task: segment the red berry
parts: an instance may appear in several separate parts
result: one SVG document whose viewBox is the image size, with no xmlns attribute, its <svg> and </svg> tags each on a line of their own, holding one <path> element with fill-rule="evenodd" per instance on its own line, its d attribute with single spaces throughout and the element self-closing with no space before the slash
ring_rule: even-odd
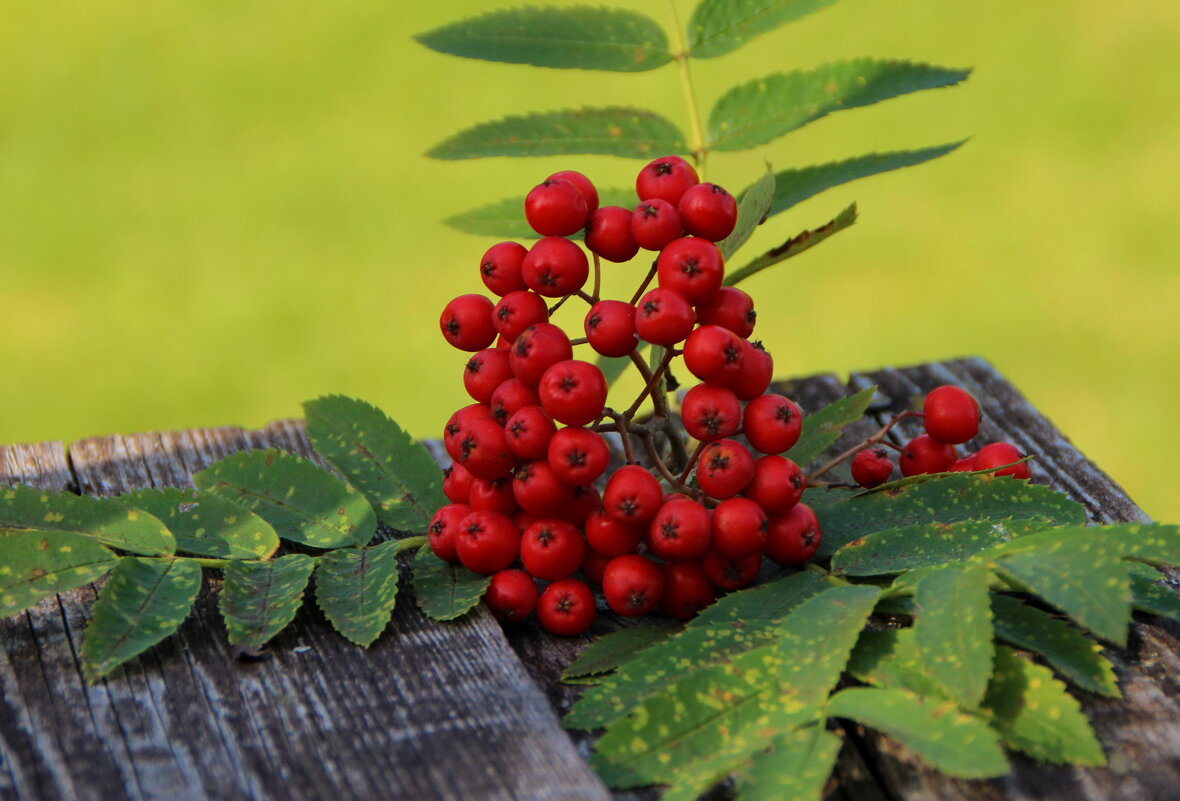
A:
<svg viewBox="0 0 1180 801">
<path fill-rule="evenodd" d="M 942 385 L 932 390 L 926 396 L 923 407 L 924 425 L 927 433 L 939 441 L 953 445 L 966 442 L 977 435 L 981 416 L 980 409 L 974 397 L 960 388 L 952 385 Z"/>
<path fill-rule="evenodd" d="M 590 513 L 585 522 L 585 534 L 589 547 L 606 556 L 614 556 L 634 552 L 643 537 L 643 529 L 641 525 L 620 523 L 609 516 L 600 508 Z"/>
<path fill-rule="evenodd" d="M 798 503 L 786 513 L 771 517 L 763 552 L 771 560 L 782 566 L 795 567 L 804 563 L 814 555 L 821 541 L 821 533 L 819 523 L 814 513 L 807 504 Z"/>
<path fill-rule="evenodd" d="M 494 617 L 502 623 L 521 621 L 528 617 L 536 606 L 539 595 L 534 579 L 524 571 L 516 569 L 505 569 L 494 574 L 483 599 Z"/>
<path fill-rule="evenodd" d="M 695 170 L 687 161 L 678 156 L 668 156 L 652 160 L 638 174 L 636 180 L 636 191 L 640 200 L 659 198 L 675 205 L 688 188 L 698 183 L 699 179 Z"/>
<path fill-rule="evenodd" d="M 598 193 L 594 185 L 584 174 L 571 170 L 563 170 L 550 175 L 547 180 L 566 180 L 575 186 L 582 195 L 591 214 L 599 208 L 599 198 Z"/>
<path fill-rule="evenodd" d="M 518 378 L 510 378 L 499 385 L 492 394 L 491 407 L 494 420 L 501 426 L 506 426 L 507 422 L 512 416 L 525 407 L 539 405 L 539 398 L 533 389 Z"/>
<path fill-rule="evenodd" d="M 803 413 L 797 404 L 784 396 L 775 394 L 765 394 L 752 399 L 747 405 L 743 414 L 743 432 L 753 447 L 765 454 L 777 454 L 789 450 L 797 441 L 801 433 Z"/>
<path fill-rule="evenodd" d="M 453 458 L 477 478 L 494 479 L 506 475 L 514 466 L 516 459 L 508 447 L 503 428 L 492 420 L 475 420 L 464 424 L 457 437 L 457 455 Z"/>
<path fill-rule="evenodd" d="M 658 287 L 646 293 L 638 304 L 635 323 L 638 335 L 647 342 L 659 345 L 673 345 L 682 341 L 691 333 L 695 316 L 691 304 L 679 293 L 670 289 Z"/>
<path fill-rule="evenodd" d="M 724 500 L 714 508 L 712 516 L 712 536 L 713 548 L 723 556 L 729 559 L 736 560 L 761 552 L 765 540 L 768 523 L 767 514 L 759 504 L 749 498 L 735 497 Z"/>
<path fill-rule="evenodd" d="M 475 400 L 482 403 L 489 403 L 495 389 L 504 381 L 513 376 L 509 362 L 509 354 L 504 350 L 489 348 L 478 352 L 468 359 L 464 369 L 463 378 L 464 387 L 470 396 Z"/>
<path fill-rule="evenodd" d="M 724 261 L 718 248 L 711 241 L 693 237 L 683 237 L 668 244 L 660 253 L 657 259 L 658 286 L 678 291 L 693 305 L 707 300 L 721 287 L 724 276 Z"/>
<path fill-rule="evenodd" d="M 541 626 L 551 633 L 568 636 L 580 634 L 590 627 L 595 617 L 595 604 L 593 594 L 589 587 L 583 582 L 573 578 L 564 578 L 553 582 L 541 593 L 536 610 L 536 615 Z"/>
<path fill-rule="evenodd" d="M 493 321 L 492 313 L 493 305 L 488 298 L 475 294 L 467 294 L 456 297 L 446 305 L 440 317 L 440 328 L 445 339 L 455 348 L 470 352 L 478 351 L 488 347 L 494 342 L 497 333 Z"/>
<path fill-rule="evenodd" d="M 596 584 L 601 585 L 606 567 L 612 557 L 601 554 L 588 547 L 581 568 L 582 574 L 587 580 Z"/>
<path fill-rule="evenodd" d="M 652 553 L 665 560 L 688 560 L 700 558 L 709 547 L 711 539 L 710 513 L 703 505 L 691 499 L 682 497 L 670 500 L 663 504 L 650 523 L 647 538 L 648 545 Z"/>
<path fill-rule="evenodd" d="M 740 361 L 741 369 L 738 375 L 729 386 L 740 400 L 751 400 L 766 392 L 773 377 L 773 358 L 763 347 L 761 342 L 750 342 L 742 339 L 743 353 Z"/>
<path fill-rule="evenodd" d="M 481 277 L 486 287 L 497 296 L 503 296 L 513 291 L 527 289 L 521 274 L 521 268 L 524 257 L 527 253 L 527 248 L 516 242 L 509 241 L 496 244 L 487 250 L 481 260 L 480 269 Z"/>
<path fill-rule="evenodd" d="M 687 233 L 715 242 L 725 239 L 734 229 L 737 218 L 737 204 L 735 198 L 720 186 L 710 183 L 700 183 L 687 189 L 676 206 Z"/>
<path fill-rule="evenodd" d="M 762 561 L 762 553 L 758 552 L 744 558 L 733 560 L 721 555 L 714 549 L 710 549 L 701 560 L 702 567 L 710 580 L 718 587 L 728 590 L 736 590 L 749 585 L 757 577 Z"/>
<path fill-rule="evenodd" d="M 633 239 L 639 247 L 653 251 L 661 250 L 670 243 L 683 235 L 683 226 L 678 213 L 673 204 L 658 198 L 654 198 L 639 204 L 631 215 L 629 223 Z"/>
<path fill-rule="evenodd" d="M 693 617 L 715 600 L 715 593 L 713 584 L 699 561 L 667 563 L 664 567 L 666 585 L 661 610 L 672 617 L 684 620 Z"/>
<path fill-rule="evenodd" d="M 546 370 L 541 379 L 538 389 L 541 405 L 554 419 L 569 426 L 583 426 L 596 420 L 603 411 L 607 393 L 607 384 L 600 368 L 588 362 L 570 359 L 553 365 Z"/>
<path fill-rule="evenodd" d="M 632 233 L 631 222 L 632 214 L 622 207 L 616 206 L 604 206 L 593 213 L 587 226 L 584 242 L 590 251 L 611 262 L 620 263 L 628 261 L 637 254 L 639 247 Z"/>
<path fill-rule="evenodd" d="M 556 432 L 549 442 L 547 452 L 547 458 L 554 471 L 562 481 L 572 486 L 583 486 L 591 484 L 605 471 L 609 461 L 609 448 L 601 435 L 594 431 L 579 427 L 567 427 Z"/>
<path fill-rule="evenodd" d="M 704 382 L 717 386 L 730 386 L 741 373 L 745 342 L 729 329 L 714 325 L 702 325 L 692 332 L 685 341 L 683 352 L 685 365 L 692 374 Z"/>
<path fill-rule="evenodd" d="M 739 493 L 752 481 L 755 471 L 754 460 L 748 450 L 739 443 L 730 439 L 723 439 L 708 444 L 701 451 L 696 469 L 697 482 L 701 489 L 711 497 L 721 499 L 730 498 Z"/>
<path fill-rule="evenodd" d="M 948 472 L 971 472 L 976 470 L 975 461 L 975 454 L 973 453 L 957 460 L 950 465 L 947 469 Z"/>
<path fill-rule="evenodd" d="M 460 562 L 471 571 L 487 575 L 506 568 L 518 557 L 521 534 L 511 518 L 495 512 L 479 511 L 470 513 L 460 523 L 456 538 L 456 549 Z"/>
<path fill-rule="evenodd" d="M 593 484 L 575 486 L 573 499 L 558 513 L 561 518 L 572 523 L 580 528 L 584 528 L 590 514 L 601 507 L 601 494 Z"/>
<path fill-rule="evenodd" d="M 632 554 L 615 556 L 607 564 L 601 580 L 604 598 L 611 609 L 618 614 L 625 616 L 636 616 L 646 614 L 659 605 L 663 597 L 665 581 L 664 574 L 658 565 L 646 557 Z"/>
<path fill-rule="evenodd" d="M 465 424 L 477 420 L 494 420 L 493 413 L 489 405 L 476 403 L 464 407 L 453 413 L 444 427 L 443 436 L 443 442 L 448 454 L 454 461 L 458 458 L 460 438 L 459 436 Z"/>
<path fill-rule="evenodd" d="M 926 433 L 909 441 L 904 447 L 899 458 L 899 466 L 903 475 L 907 477 L 920 474 L 935 473 L 945 471 L 956 458 L 953 446 L 935 439 Z"/>
<path fill-rule="evenodd" d="M 743 291 L 735 287 L 722 286 L 714 294 L 697 305 L 696 310 L 698 321 L 701 325 L 719 325 L 732 331 L 743 339 L 750 337 L 755 327 L 756 315 L 751 297 Z"/>
<path fill-rule="evenodd" d="M 618 522 L 631 525 L 647 523 L 654 516 L 662 504 L 663 494 L 658 481 L 644 468 L 637 465 L 626 465 L 615 470 L 608 480 L 603 495 L 604 510 L 609 517 Z"/>
<path fill-rule="evenodd" d="M 756 459 L 754 465 L 754 477 L 743 492 L 744 495 L 757 503 L 770 515 L 780 514 L 785 512 L 800 501 L 806 486 L 805 476 L 799 466 L 791 460 L 779 455 L 769 454 Z"/>
<path fill-rule="evenodd" d="M 636 332 L 636 309 L 631 304 L 617 300 L 602 300 L 592 306 L 585 319 L 584 329 L 589 345 L 599 354 L 610 357 L 626 356 L 632 352 L 638 343 Z"/>
<path fill-rule="evenodd" d="M 731 436 L 740 428 L 742 416 L 741 406 L 735 394 L 729 389 L 702 384 L 690 388 L 685 395 L 681 405 L 681 420 L 688 434 L 701 442 L 709 442 Z"/>
<path fill-rule="evenodd" d="M 520 557 L 525 570 L 534 577 L 549 580 L 560 579 L 572 574 L 581 566 L 585 552 L 585 543 L 581 533 L 574 525 L 563 520 L 543 519 L 532 524 L 523 534 L 520 549 Z"/>
<path fill-rule="evenodd" d="M 554 473 L 547 460 L 540 459 L 523 463 L 515 471 L 512 484 L 514 496 L 518 504 L 526 511 L 539 517 L 558 516 L 561 510 L 573 499 L 574 488 L 566 484 Z"/>
<path fill-rule="evenodd" d="M 476 479 L 461 465 L 454 463 L 444 469 L 443 492 L 452 503 L 461 503 L 465 504 L 468 502 L 472 485 Z"/>
<path fill-rule="evenodd" d="M 556 425 L 546 412 L 538 405 L 527 405 L 518 409 L 506 420 L 505 431 L 509 448 L 519 457 L 525 459 L 537 459 L 544 458 L 548 451 L 549 443 L 556 430 Z"/>
<path fill-rule="evenodd" d="M 526 197 L 524 206 L 526 219 L 532 229 L 543 236 L 565 237 L 580 231 L 586 224 L 590 211 L 584 196 L 572 182 L 559 179 L 548 179 L 532 189 Z"/>
<path fill-rule="evenodd" d="M 527 286 L 544 297 L 560 297 L 573 293 L 582 288 L 589 275 L 589 263 L 584 251 L 575 243 L 560 236 L 547 236 L 535 242 L 525 257 L 522 266 L 522 276 Z"/>
<path fill-rule="evenodd" d="M 878 446 L 864 449 L 860 451 L 853 457 L 850 468 L 853 479 L 861 486 L 867 488 L 872 488 L 884 483 L 889 479 L 893 469 L 893 465 L 886 448 Z"/>
<path fill-rule="evenodd" d="M 1031 470 L 1027 463 L 1012 464 L 1025 457 L 1016 446 L 1006 442 L 998 442 L 985 445 L 974 455 L 974 470 L 989 470 L 1007 465 L 1011 466 L 996 471 L 995 476 L 1010 476 L 1020 479 L 1031 479 Z"/>
<path fill-rule="evenodd" d="M 536 324 L 547 323 L 549 318 L 548 308 L 544 299 L 538 294 L 523 289 L 507 293 L 493 308 L 493 322 L 501 337 L 513 343 L 525 329 Z"/>
<path fill-rule="evenodd" d="M 460 503 L 453 503 L 441 507 L 434 515 L 427 529 L 428 542 L 433 552 L 441 559 L 448 562 L 455 563 L 459 561 L 456 549 L 456 539 L 460 525 L 466 516 L 472 511 L 468 505 Z"/>
<path fill-rule="evenodd" d="M 510 365 L 515 375 L 529 386 L 536 387 L 544 374 L 552 365 L 572 358 L 573 352 L 572 345 L 568 336 L 561 328 L 550 323 L 541 323 L 527 327 L 516 339 L 510 352 Z"/>
<path fill-rule="evenodd" d="M 509 516 L 515 515 L 519 511 L 519 507 L 514 496 L 511 478 L 507 475 L 497 479 L 490 480 L 484 479 L 474 479 L 472 485 L 468 504 L 471 511 L 493 511 Z"/>
</svg>

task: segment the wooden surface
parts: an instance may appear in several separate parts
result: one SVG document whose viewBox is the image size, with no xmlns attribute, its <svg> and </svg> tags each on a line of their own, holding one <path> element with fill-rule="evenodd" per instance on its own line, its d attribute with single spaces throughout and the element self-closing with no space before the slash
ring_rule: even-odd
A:
<svg viewBox="0 0 1180 801">
<path fill-rule="evenodd" d="M 473 799 L 611 799 L 583 760 L 593 743 L 592 734 L 563 732 L 558 720 L 577 696 L 577 688 L 559 684 L 558 675 L 590 638 L 555 639 L 526 624 L 504 631 L 480 608 L 457 623 L 439 624 L 423 618 L 408 595 L 400 598 L 390 628 L 367 653 L 338 637 L 311 603 L 270 646 L 268 659 L 246 662 L 233 660 L 215 604 L 217 581 L 209 577 L 192 617 L 170 638 L 90 688 L 83 683 L 76 654 L 95 587 L 61 594 L 16 617 L 0 621 L 0 800 L 13 799 Z M 869 801 L 907 799 L 1176 799 L 1180 791 L 1180 626 L 1141 617 L 1126 651 L 1112 652 L 1124 701 L 1081 696 L 1111 761 L 1106 769 L 1061 768 L 1016 759 L 1007 778 L 963 783 L 926 770 L 911 754 L 869 732 L 852 729 L 828 792 L 829 798 Z M 882 389 L 874 410 L 882 421 L 940 383 L 958 383 L 980 398 L 986 416 L 979 440 L 1007 439 L 1035 455 L 1034 477 L 1082 501 L 1096 522 L 1147 519 L 1133 502 L 985 362 L 969 360 L 853 375 L 848 382 L 821 375 L 782 385 L 808 411 L 871 383 Z M 277 447 L 310 456 L 300 423 L 285 420 L 258 431 L 227 428 L 108 437 L 73 442 L 0 447 L 0 481 L 105 495 L 147 486 L 189 486 L 191 474 L 225 454 L 251 447 Z M 864 420 L 848 431 L 832 453 L 875 428 Z M 658 788 L 614 794 L 619 801 L 658 799 Z M 591 633 L 608 631 L 619 623 L 602 615 Z M 899 442 L 914 433 L 902 426 Z"/>
</svg>

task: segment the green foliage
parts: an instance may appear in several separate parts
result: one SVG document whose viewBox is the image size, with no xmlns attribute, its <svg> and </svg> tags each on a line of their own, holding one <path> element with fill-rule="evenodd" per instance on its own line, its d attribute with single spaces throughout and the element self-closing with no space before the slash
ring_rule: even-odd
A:
<svg viewBox="0 0 1180 801">
<path fill-rule="evenodd" d="M 836 0 L 703 0 L 696 7 L 688 25 L 690 53 L 695 58 L 715 57 L 731 52 L 755 37 L 832 4 Z"/>
<path fill-rule="evenodd" d="M 226 565 L 220 599 L 220 610 L 225 621 L 230 644 L 241 652 L 254 653 L 290 623 L 300 607 L 306 587 L 315 565 L 315 560 L 304 554 L 290 554 L 268 562 L 233 561 Z"/>
<path fill-rule="evenodd" d="M 30 531 L 72 533 L 90 537 L 98 542 L 127 552 L 152 556 L 167 556 L 175 552 L 176 540 L 161 521 L 149 514 L 116 501 L 76 495 L 68 492 L 49 492 L 25 486 L 0 488 L 0 531 Z"/>
<path fill-rule="evenodd" d="M 832 569 L 843 575 L 856 576 L 885 575 L 959 561 L 1020 536 L 1045 529 L 1045 522 L 1040 520 L 968 520 L 951 523 L 925 523 L 878 531 L 859 538 L 842 546 L 832 557 Z"/>
<path fill-rule="evenodd" d="M 244 559 L 265 559 L 270 557 L 279 546 L 279 538 L 273 527 L 258 515 L 213 494 L 192 489 L 163 488 L 135 490 L 119 497 L 128 504 L 148 512 L 165 524 L 175 538 L 177 551 L 200 557 Z"/>
<path fill-rule="evenodd" d="M 918 655 L 927 672 L 947 695 L 962 707 L 972 709 L 981 703 L 992 671 L 993 645 L 989 591 L 989 572 L 980 565 L 957 566 L 949 565 L 927 573 L 917 585 L 915 596 L 916 614 L 913 628 Z"/>
<path fill-rule="evenodd" d="M 118 558 L 115 553 L 91 538 L 78 534 L 55 532 L 18 531 L 0 535 L 0 616 L 14 615 L 57 593 L 82 586 L 100 578 L 113 568 Z"/>
<path fill-rule="evenodd" d="M 752 756 L 749 766 L 740 775 L 738 801 L 819 801 L 823 796 L 824 786 L 835 764 L 842 742 L 840 738 L 816 723 L 794 729 L 772 739 L 767 749 Z"/>
<path fill-rule="evenodd" d="M 562 678 L 566 680 L 611 672 L 626 660 L 645 648 L 658 644 L 679 633 L 681 627 L 667 624 L 652 624 L 626 627 L 600 637 L 585 648 L 573 662 L 563 671 Z"/>
<path fill-rule="evenodd" d="M 765 220 L 775 193 L 775 175 L 769 170 L 741 193 L 738 203 L 738 214 L 734 230 L 724 239 L 716 244 L 726 260 L 748 240 L 756 228 Z"/>
<path fill-rule="evenodd" d="M 875 393 L 875 387 L 869 387 L 852 395 L 838 400 L 817 411 L 805 415 L 799 439 L 791 449 L 786 453 L 786 457 L 805 468 L 818 459 L 839 437 L 845 427 L 863 417 Z"/>
<path fill-rule="evenodd" d="M 447 218 L 444 222 L 457 230 L 477 235 L 516 240 L 529 240 L 541 237 L 528 224 L 522 213 L 525 196 L 516 196 L 500 200 Z M 613 205 L 631 209 L 636 204 L 635 189 L 597 188 L 601 206 Z"/>
<path fill-rule="evenodd" d="M 765 252 L 737 270 L 727 272 L 724 282 L 725 286 L 734 286 L 761 271 L 800 254 L 824 241 L 831 236 L 853 225 L 857 219 L 857 208 L 855 203 L 844 209 L 832 220 L 816 228 L 804 231 L 792 237 L 781 244 Z"/>
<path fill-rule="evenodd" d="M 1130 576 L 1133 607 L 1138 610 L 1180 621 L 1180 597 L 1172 587 L 1166 583 L 1166 578 L 1156 570 L 1146 565 L 1132 563 L 1130 567 Z"/>
<path fill-rule="evenodd" d="M 311 462 L 278 450 L 258 450 L 232 454 L 192 476 L 197 487 L 253 511 L 272 525 L 283 539 L 318 548 L 329 548 L 368 543 L 376 529 L 376 518 L 372 508 L 361 494 Z"/>
<path fill-rule="evenodd" d="M 397 555 L 404 547 L 404 541 L 387 541 L 372 547 L 343 548 L 327 553 L 319 559 L 315 573 L 317 604 L 337 631 L 352 642 L 366 648 L 375 641 L 388 624 L 395 604 L 398 587 L 398 568 Z"/>
<path fill-rule="evenodd" d="M 477 574 L 460 565 L 449 563 L 438 558 L 427 546 L 419 550 L 413 562 L 414 589 L 418 605 L 427 616 L 435 620 L 445 621 L 457 618 L 469 611 L 480 601 L 492 577 Z"/>
<path fill-rule="evenodd" d="M 453 23 L 414 37 L 417 41 L 437 51 L 463 57 L 544 67 L 636 72 L 657 68 L 671 60 L 666 34 L 655 21 L 644 15 L 628 10 L 590 7 L 548 8 L 527 7 L 496 11 L 474 18 Z"/>
</svg>

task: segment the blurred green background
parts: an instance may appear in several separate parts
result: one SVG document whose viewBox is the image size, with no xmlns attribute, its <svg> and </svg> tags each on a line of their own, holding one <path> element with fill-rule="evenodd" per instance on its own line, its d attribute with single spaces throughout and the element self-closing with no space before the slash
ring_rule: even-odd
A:
<svg viewBox="0 0 1180 801">
<path fill-rule="evenodd" d="M 687 126 L 675 69 L 617 75 L 486 64 L 434 54 L 411 40 L 412 34 L 508 3 L 480 0 L 413 3 L 367 0 L 291 4 L 265 0 L 149 3 L 109 0 L 81 4 L 49 1 L 7 5 L 0 31 L 0 365 L 0 442 L 234 423 L 249 426 L 300 413 L 299 401 L 332 391 L 365 397 L 421 436 L 435 435 L 452 409 L 466 402 L 459 379 L 464 357 L 446 348 L 437 330 L 438 311 L 453 294 L 482 290 L 475 268 L 489 241 L 451 231 L 440 219 L 488 201 L 522 193 L 555 169 L 579 168 L 602 186 L 626 186 L 642 163 L 599 157 L 435 162 L 422 155 L 431 145 L 468 124 L 531 110 L 626 103 L 646 105 Z M 781 168 L 973 138 L 949 157 L 826 192 L 778 217 L 751 244 L 751 252 L 825 221 L 856 199 L 862 221 L 813 251 L 745 284 L 759 303 L 760 329 L 782 375 L 851 370 L 980 353 L 995 364 L 1155 517 L 1180 521 L 1180 500 L 1170 488 L 1177 436 L 1180 248 L 1176 235 L 1180 104 L 1175 103 L 1180 4 L 1063 0 L 974 2 L 845 0 L 727 56 L 695 64 L 704 109 L 728 86 L 755 75 L 855 56 L 897 57 L 977 70 L 965 84 L 834 115 L 749 154 L 711 158 L 709 178 L 738 190 L 756 176 L 764 159 Z M 644 10 L 668 25 L 667 5 L 649 2 Z M 693 4 L 677 1 L 682 20 Z"/>
</svg>

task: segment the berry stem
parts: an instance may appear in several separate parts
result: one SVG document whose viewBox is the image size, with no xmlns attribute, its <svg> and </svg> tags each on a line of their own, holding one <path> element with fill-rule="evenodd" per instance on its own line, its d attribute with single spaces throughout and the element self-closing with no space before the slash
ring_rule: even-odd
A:
<svg viewBox="0 0 1180 801">
<path fill-rule="evenodd" d="M 703 442 L 699 442 L 687 461 L 678 480 L 678 484 L 683 486 L 692 470 L 696 464 L 702 451 L 706 447 L 707 443 Z"/>
<path fill-rule="evenodd" d="M 705 180 L 707 150 L 698 106 L 696 101 L 694 85 L 689 64 L 688 48 L 676 8 L 674 0 L 668 0 L 668 6 L 673 21 L 672 28 L 675 35 L 677 52 L 674 57 L 677 65 L 688 113 L 692 138 L 691 151 L 700 179 Z"/>
<path fill-rule="evenodd" d="M 652 265 L 648 273 L 639 286 L 633 295 L 630 301 L 630 305 L 635 306 L 639 301 L 645 291 L 657 273 L 657 263 L 653 261 Z"/>
<path fill-rule="evenodd" d="M 588 344 L 589 340 L 585 337 L 581 337 L 579 338 L 571 339 L 570 342 L 571 346 L 575 346 L 584 344 Z"/>
<path fill-rule="evenodd" d="M 911 417 L 922 417 L 921 413 L 908 410 L 894 415 L 879 431 L 835 457 L 807 476 L 807 486 L 820 486 L 813 481 L 828 472 L 860 451 L 877 444 L 881 444 L 901 451 L 901 447 L 885 439 L 888 433 L 901 420 Z"/>
<path fill-rule="evenodd" d="M 653 432 L 644 429 L 637 433 L 650 461 L 674 489 L 685 489 L 668 467 L 660 456 L 656 447 Z"/>
<path fill-rule="evenodd" d="M 592 252 L 593 260 L 593 288 L 592 295 L 596 303 L 601 297 L 600 291 L 601 285 L 601 271 L 600 258 L 598 254 Z"/>
<path fill-rule="evenodd" d="M 644 378 L 646 383 L 644 388 L 636 399 L 623 415 L 629 422 L 649 395 L 655 393 L 656 386 L 661 380 L 676 352 L 672 349 L 666 349 L 654 372 L 650 370 L 643 360 L 635 351 L 631 352 L 630 356 Z"/>
<path fill-rule="evenodd" d="M 819 576 L 829 583 L 835 586 L 851 586 L 851 583 L 839 577 L 818 565 L 811 562 L 805 562 L 802 566 L 802 568 Z"/>
<path fill-rule="evenodd" d="M 633 464 L 637 463 L 632 446 L 625 416 L 610 411 L 609 415 L 614 421 L 615 428 L 620 437 L 624 453 L 626 464 Z"/>
</svg>

